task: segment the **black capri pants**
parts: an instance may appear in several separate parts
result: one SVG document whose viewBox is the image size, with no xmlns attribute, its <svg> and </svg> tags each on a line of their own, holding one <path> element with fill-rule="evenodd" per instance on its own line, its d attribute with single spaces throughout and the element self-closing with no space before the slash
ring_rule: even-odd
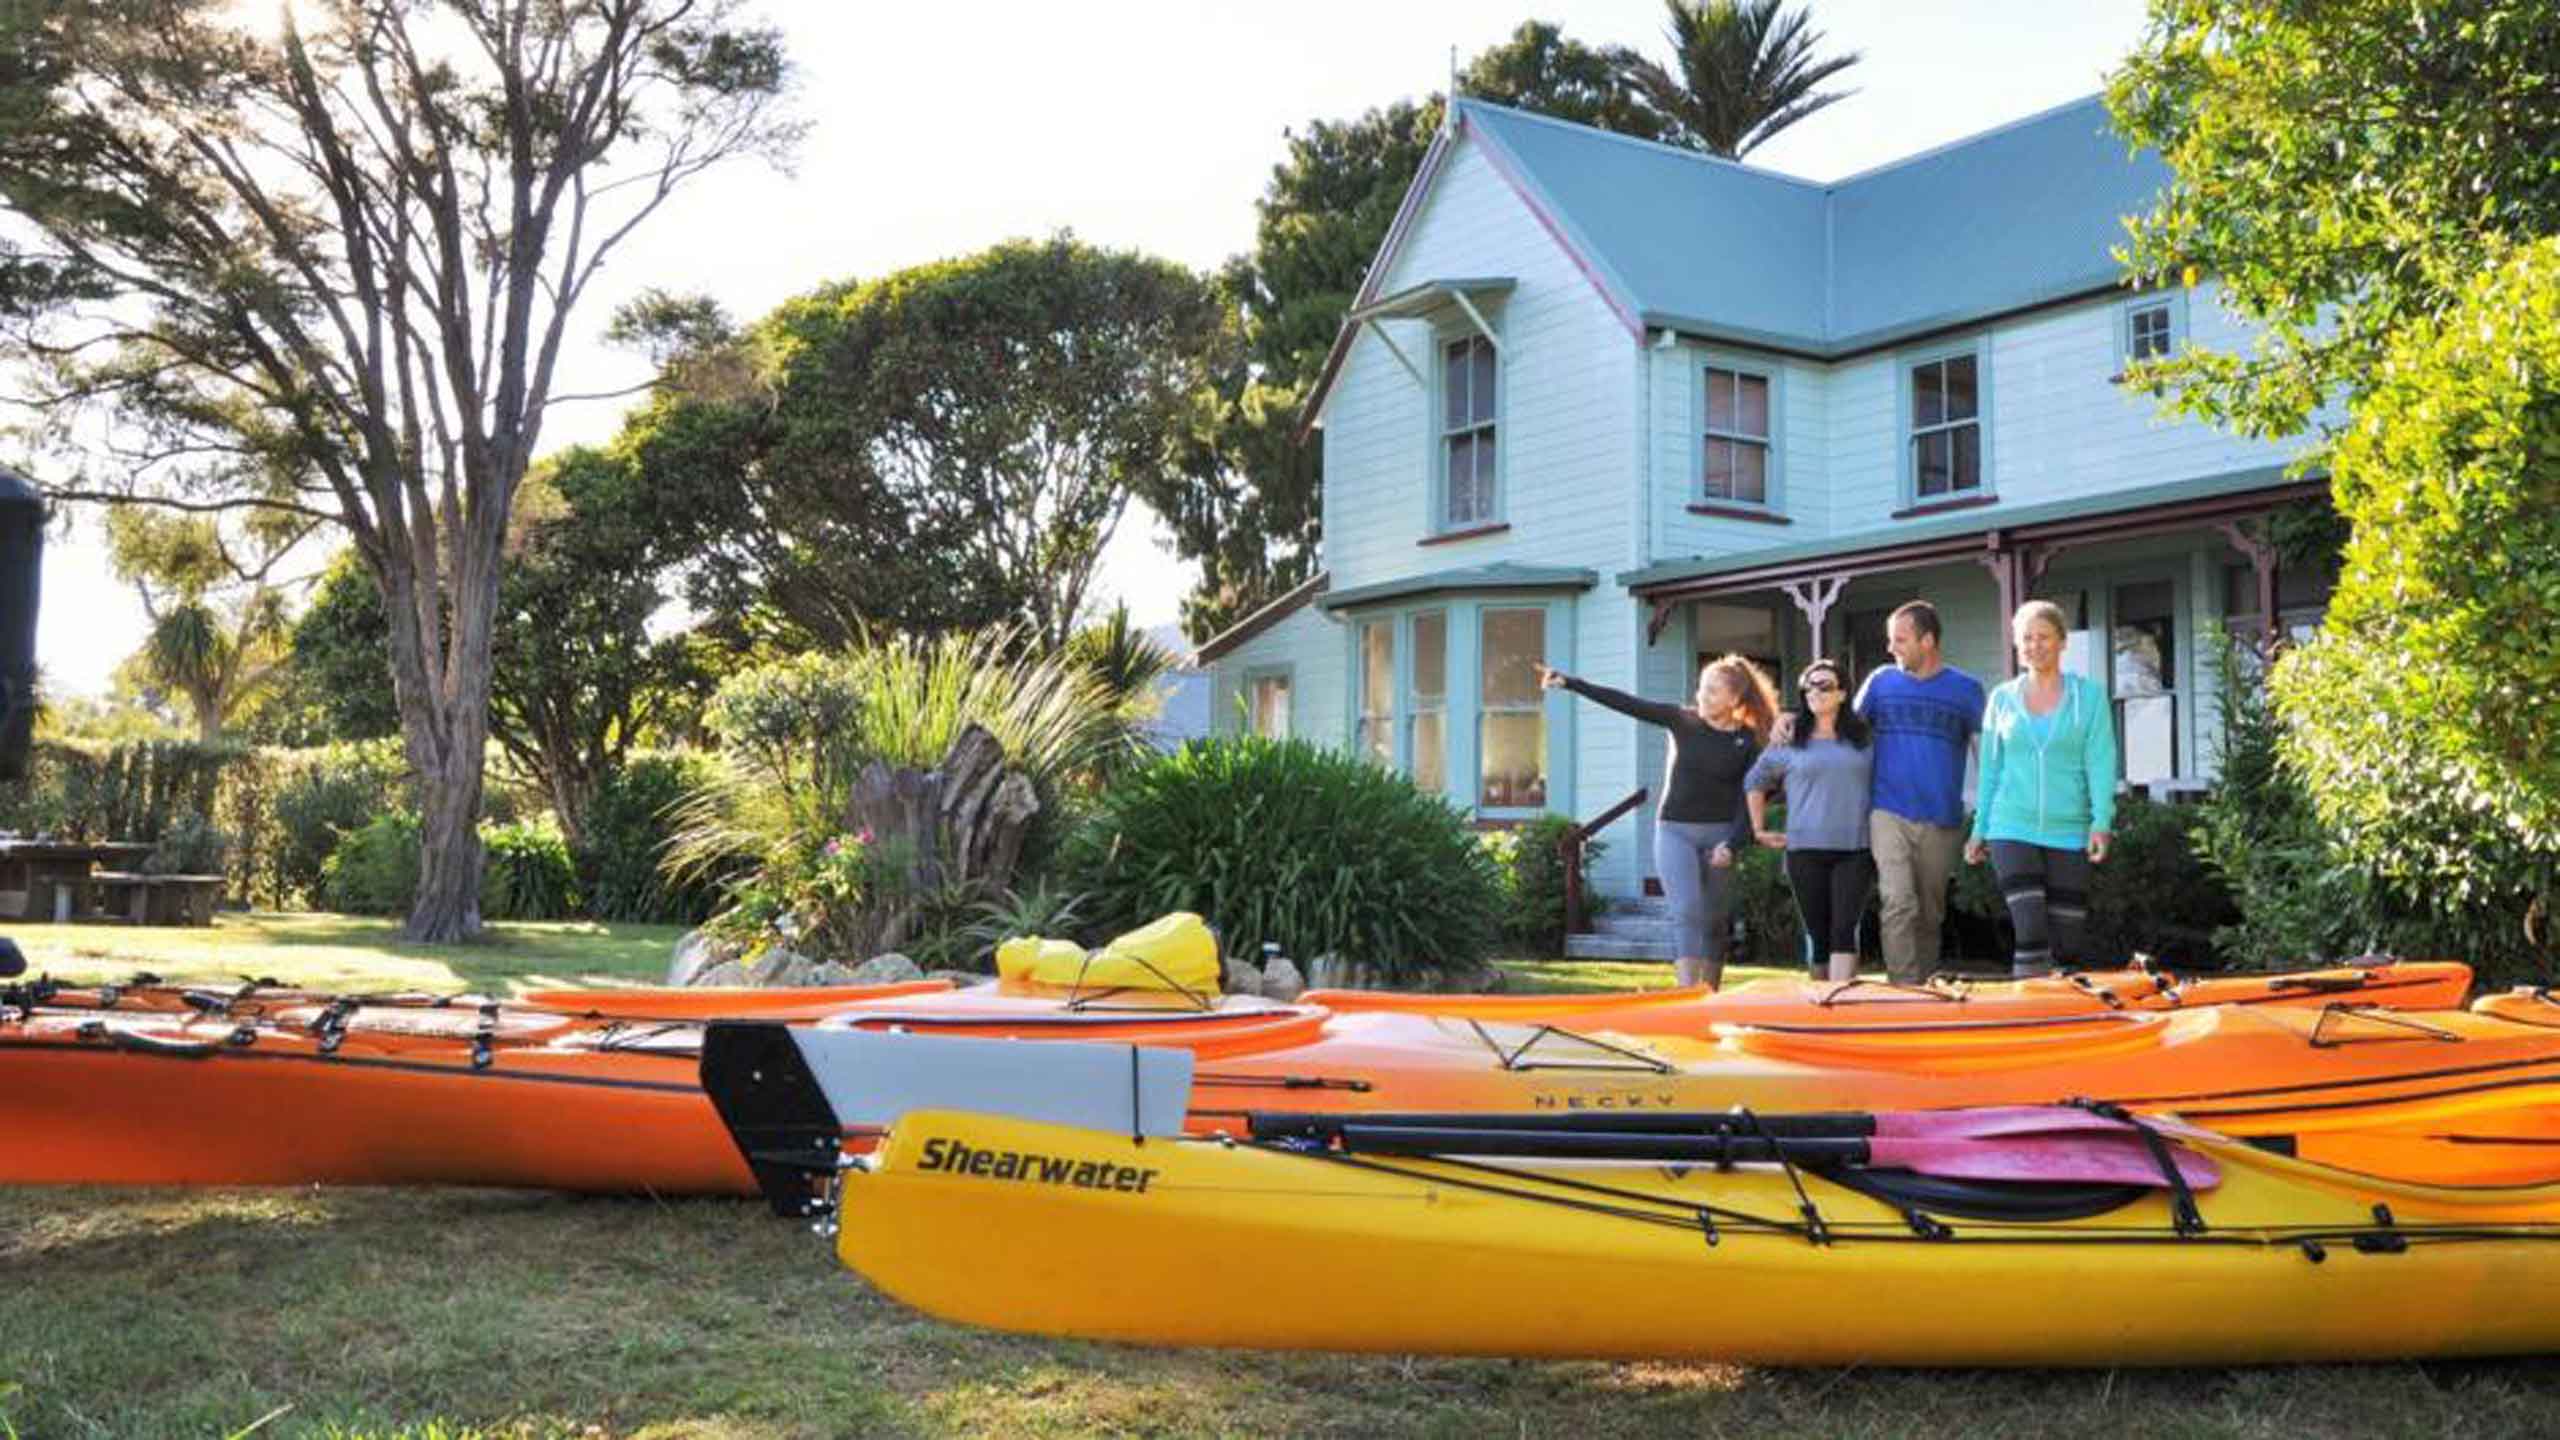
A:
<svg viewBox="0 0 2560 1440">
<path fill-rule="evenodd" d="M 1844 954 L 1857 952 L 1857 929 L 1877 877 L 1870 850 L 1790 848 L 1786 851 L 1785 868 L 1806 931 L 1816 944 L 1818 954 Z"/>
</svg>

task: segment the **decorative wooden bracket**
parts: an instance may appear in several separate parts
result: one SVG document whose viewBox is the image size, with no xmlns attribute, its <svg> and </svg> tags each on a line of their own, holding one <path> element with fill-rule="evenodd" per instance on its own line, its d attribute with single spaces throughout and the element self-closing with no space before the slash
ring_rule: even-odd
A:
<svg viewBox="0 0 2560 1440">
<path fill-rule="evenodd" d="M 1669 598 L 1656 598 L 1651 603 L 1647 629 L 1647 644 L 1656 643 L 1677 609 L 1679 601 Z"/>
<path fill-rule="evenodd" d="M 2254 522 L 2233 519 L 2220 522 L 2217 527 L 2235 550 L 2248 557 L 2254 567 L 2259 614 L 2262 627 L 2260 646 L 2262 653 L 2271 655 L 2282 639 L 2278 618 L 2277 592 L 2278 556 L 2263 520 Z"/>
<path fill-rule="evenodd" d="M 1822 654 L 1827 616 L 1848 582 L 1848 576 L 1818 576 L 1805 581 L 1784 582 L 1780 587 L 1806 618 L 1812 638 L 1810 654 L 1817 657 Z"/>
</svg>

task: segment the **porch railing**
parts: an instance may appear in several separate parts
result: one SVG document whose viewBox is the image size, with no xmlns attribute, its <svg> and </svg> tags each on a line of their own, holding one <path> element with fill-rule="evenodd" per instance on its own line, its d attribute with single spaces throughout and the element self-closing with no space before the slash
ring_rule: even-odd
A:
<svg viewBox="0 0 2560 1440">
<path fill-rule="evenodd" d="M 1646 801 L 1649 790 L 1639 788 L 1595 818 L 1571 829 L 1558 841 L 1564 870 L 1565 930 L 1568 935 L 1589 932 L 1582 882 L 1585 851 L 1591 837 Z"/>
</svg>

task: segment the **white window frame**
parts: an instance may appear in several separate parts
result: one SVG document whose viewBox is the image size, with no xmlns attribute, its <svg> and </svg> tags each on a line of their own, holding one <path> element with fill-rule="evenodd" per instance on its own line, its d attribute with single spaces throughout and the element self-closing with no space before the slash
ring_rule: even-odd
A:
<svg viewBox="0 0 2560 1440">
<path fill-rule="evenodd" d="M 2187 341 L 2186 295 L 2183 290 L 2144 291 L 2119 303 L 2115 326 L 2117 359 L 2120 373 L 2135 363 L 2135 319 L 2137 315 L 2158 311 L 2167 316 L 2167 355 L 2174 355 L 2185 348 Z"/>
<path fill-rule="evenodd" d="M 1432 714 L 1440 716 L 1439 755 L 1441 782 L 1435 793 L 1446 792 L 1451 748 L 1448 724 L 1450 709 L 1451 610 L 1445 606 L 1429 606 L 1404 613 L 1402 624 L 1405 637 L 1398 731 L 1401 771 L 1419 783 L 1417 762 L 1420 751 L 1418 736 L 1422 716 Z M 1440 656 L 1441 668 L 1440 688 L 1436 705 L 1425 705 L 1418 683 L 1421 652 L 1417 636 L 1424 620 L 1437 618 L 1441 626 Z"/>
<path fill-rule="evenodd" d="M 1472 326 L 1435 330 L 1432 354 L 1434 362 L 1430 389 L 1432 438 L 1430 514 L 1427 532 L 1434 535 L 1461 534 L 1503 524 L 1505 480 L 1510 447 L 1506 437 L 1507 371 L 1500 343 L 1490 332 Z M 1463 434 L 1491 435 L 1496 458 L 1490 496 L 1486 496 L 1484 513 L 1461 521 L 1450 515 L 1449 452 L 1451 441 Z M 1455 428 L 1448 426 L 1448 352 L 1460 346 L 1482 345 L 1492 354 L 1493 408 L 1488 418 Z"/>
<path fill-rule="evenodd" d="M 1558 763 L 1557 728 L 1546 704 L 1546 692 L 1534 692 L 1529 703 L 1497 708 L 1484 696 L 1484 660 L 1492 617 L 1499 613 L 1531 614 L 1538 617 L 1541 663 L 1555 665 L 1552 606 L 1535 600 L 1516 603 L 1488 600 L 1476 607 L 1475 717 L 1474 774 L 1469 777 L 1466 791 L 1471 808 L 1480 818 L 1530 818 L 1554 809 L 1559 789 L 1556 772 Z M 1489 722 L 1496 715 L 1540 715 L 1547 720 L 1540 764 L 1544 783 L 1544 799 L 1537 805 L 1495 805 L 1485 801 L 1485 762 Z"/>
<path fill-rule="evenodd" d="M 1996 499 L 1991 418 L 1993 410 L 1992 378 L 1988 335 L 1929 349 L 1904 352 L 1897 356 L 1895 396 L 1898 412 L 1900 491 L 1905 509 Z M 1926 496 L 1920 495 L 1916 443 L 1924 433 L 1953 430 L 1962 421 L 1923 426 L 1915 418 L 1916 372 L 1923 367 L 1965 357 L 1974 359 L 1976 411 L 1971 418 L 1977 437 L 1978 469 L 1976 486 Z"/>
<path fill-rule="evenodd" d="M 1351 627 L 1353 686 L 1351 749 L 1361 757 L 1393 768 L 1398 748 L 1398 718 L 1402 710 L 1402 680 L 1398 617 L 1390 612 L 1360 617 Z M 1388 647 L 1388 693 L 1383 711 L 1372 711 L 1367 646 L 1368 635 L 1373 625 L 1386 635 Z M 1370 746 L 1367 726 L 1378 717 L 1385 721 L 1387 755 L 1379 756 Z"/>
<path fill-rule="evenodd" d="M 1294 664 L 1264 664 L 1247 667 L 1241 680 L 1246 733 L 1259 736 L 1263 733 L 1258 727 L 1260 713 L 1256 703 L 1256 688 L 1260 682 L 1277 679 L 1286 687 L 1287 705 L 1283 720 L 1286 730 L 1280 739 L 1294 738 L 1299 734 L 1298 691 L 1294 677 Z"/>
<path fill-rule="evenodd" d="M 1692 503 L 1713 506 L 1728 506 L 1777 513 L 1784 509 L 1783 456 L 1780 438 L 1785 390 L 1784 368 L 1746 362 L 1737 357 L 1709 353 L 1699 362 L 1696 395 L 1698 407 L 1692 455 Z M 1720 431 L 1709 426 L 1707 391 L 1712 375 L 1718 371 L 1763 380 L 1768 390 L 1768 434 L 1754 437 L 1738 431 Z M 1706 453 L 1708 442 L 1716 439 L 1759 444 L 1764 452 L 1764 498 L 1758 501 L 1713 495 L 1706 490 Z"/>
</svg>

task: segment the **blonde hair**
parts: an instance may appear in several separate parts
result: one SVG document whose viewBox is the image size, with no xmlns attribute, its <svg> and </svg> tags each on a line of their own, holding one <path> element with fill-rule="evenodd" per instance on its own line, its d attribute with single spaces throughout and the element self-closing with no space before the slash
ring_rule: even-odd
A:
<svg viewBox="0 0 2560 1440">
<path fill-rule="evenodd" d="M 1757 664 L 1737 653 L 1728 653 L 1709 663 L 1701 671 L 1701 680 L 1721 676 L 1736 695 L 1735 705 L 1745 724 L 1762 745 L 1767 742 L 1778 713 L 1778 701 L 1774 685 Z"/>
<path fill-rule="evenodd" d="M 2021 626 L 2030 622 L 2041 622 L 2049 625 L 2058 637 L 2068 640 L 2070 628 L 2066 614 L 2058 604 L 2050 600 L 2036 599 L 2022 603 L 2013 615 L 2011 626 L 2013 638 Z"/>
</svg>

